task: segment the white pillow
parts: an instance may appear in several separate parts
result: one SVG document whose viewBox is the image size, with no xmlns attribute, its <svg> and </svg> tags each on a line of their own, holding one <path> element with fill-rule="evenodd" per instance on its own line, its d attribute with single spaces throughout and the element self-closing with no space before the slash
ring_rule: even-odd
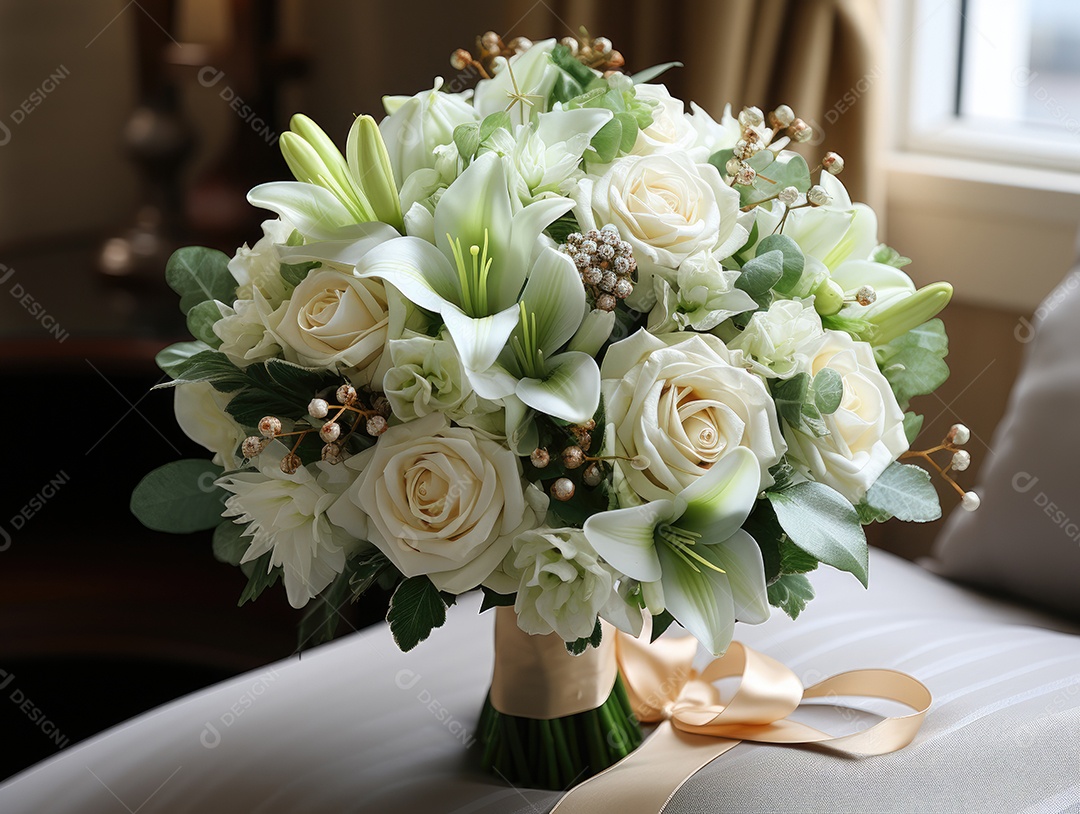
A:
<svg viewBox="0 0 1080 814">
<path fill-rule="evenodd" d="M 1005 416 L 994 435 L 988 459 L 980 472 L 980 482 L 975 490 L 983 500 L 980 508 L 972 513 L 955 509 L 935 545 L 933 560 L 923 564 L 938 573 L 1029 601 L 1080 618 L 1080 268 L 1071 272 L 1037 309 L 1033 324 L 1023 319 L 1016 329 L 1017 340 L 1030 343 Z"/>
</svg>

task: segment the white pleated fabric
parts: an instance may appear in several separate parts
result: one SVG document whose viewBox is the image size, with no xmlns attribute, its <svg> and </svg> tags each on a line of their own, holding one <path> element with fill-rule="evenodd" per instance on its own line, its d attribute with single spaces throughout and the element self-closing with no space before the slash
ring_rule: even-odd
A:
<svg viewBox="0 0 1080 814">
<path fill-rule="evenodd" d="M 446 812 L 484 814 L 548 811 L 559 794 L 509 787 L 473 769 L 475 723 L 490 678 L 493 614 L 477 615 L 478 599 L 467 599 L 450 611 L 447 625 L 410 654 L 400 654 L 382 626 L 177 701 L 69 749 L 0 786 L 0 812 L 107 813 L 121 812 Z M 838 757 L 822 749 L 741 744 L 691 778 L 664 810 L 673 814 L 727 812 L 1080 812 L 1080 635 L 1064 623 L 1030 610 L 980 597 L 884 552 L 872 551 L 869 592 L 848 575 L 824 569 L 812 576 L 820 595 L 795 624 L 777 613 L 766 625 L 736 628 L 742 642 L 789 665 L 806 685 L 846 669 L 899 668 L 928 684 L 936 702 L 914 744 L 897 753 L 859 760 Z M 854 710 L 820 708 L 799 711 L 803 720 L 839 734 L 867 726 L 874 716 Z"/>
</svg>

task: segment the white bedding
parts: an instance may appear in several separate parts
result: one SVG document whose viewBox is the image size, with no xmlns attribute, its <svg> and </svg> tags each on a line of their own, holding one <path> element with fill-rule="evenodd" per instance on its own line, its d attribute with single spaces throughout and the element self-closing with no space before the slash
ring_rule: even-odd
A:
<svg viewBox="0 0 1080 814">
<path fill-rule="evenodd" d="M 410 654 L 399 653 L 383 625 L 179 700 L 61 753 L 0 786 L 0 812 L 345 812 L 532 812 L 550 809 L 558 794 L 510 788 L 469 768 L 470 743 L 490 674 L 492 614 L 476 615 L 478 599 L 468 598 L 451 611 L 447 625 Z M 873 551 L 869 592 L 850 576 L 824 569 L 812 576 L 821 594 L 795 624 L 778 612 L 765 626 L 737 628 L 738 639 L 789 664 L 807 683 L 846 669 L 890 666 L 916 675 L 935 693 L 935 705 L 915 743 L 899 753 L 861 760 L 842 759 L 821 750 L 742 744 L 697 774 L 667 807 L 669 812 L 1080 812 L 1080 637 L 1045 628 L 1064 625 L 1038 613 L 983 598 L 881 551 Z M 832 715 L 837 728 L 857 726 L 862 715 Z"/>
</svg>

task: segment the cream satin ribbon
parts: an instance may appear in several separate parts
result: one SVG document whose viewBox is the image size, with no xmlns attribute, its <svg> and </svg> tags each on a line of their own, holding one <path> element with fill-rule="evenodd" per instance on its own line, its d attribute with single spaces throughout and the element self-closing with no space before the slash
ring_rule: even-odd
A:
<svg viewBox="0 0 1080 814">
<path fill-rule="evenodd" d="M 893 670 L 859 670 L 841 673 L 804 689 L 796 675 L 782 664 L 737 642 L 699 673 L 691 666 L 698 647 L 693 637 L 663 638 L 652 644 L 621 634 L 616 637 L 616 657 L 633 707 L 644 724 L 659 722 L 657 730 L 630 756 L 569 791 L 552 810 L 561 814 L 593 814 L 610 810 L 625 814 L 658 814 L 687 779 L 704 766 L 742 741 L 781 744 L 821 744 L 848 755 L 878 755 L 898 750 L 912 742 L 932 701 L 930 691 L 913 677 Z M 885 718 L 864 731 L 837 737 L 787 718 L 805 699 L 849 696 L 875 697 L 905 704 L 915 711 L 907 715 Z M 740 676 L 739 689 L 725 704 L 713 681 Z"/>
</svg>

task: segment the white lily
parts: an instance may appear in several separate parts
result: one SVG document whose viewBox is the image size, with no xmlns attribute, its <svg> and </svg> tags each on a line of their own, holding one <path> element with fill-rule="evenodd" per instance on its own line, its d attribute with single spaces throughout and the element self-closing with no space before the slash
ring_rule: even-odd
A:
<svg viewBox="0 0 1080 814">
<path fill-rule="evenodd" d="M 574 205 L 566 198 L 548 198 L 515 211 L 508 189 L 503 159 L 491 153 L 477 158 L 439 199 L 434 216 L 434 234 L 440 238 L 438 247 L 416 237 L 400 237 L 377 246 L 365 254 L 356 268 L 357 275 L 378 277 L 390 283 L 415 304 L 440 315 L 454 341 L 474 389 L 484 398 L 500 399 L 514 392 L 514 381 L 508 375 L 490 371 L 520 320 L 519 294 L 534 267 L 541 273 L 551 268 L 550 262 L 531 263 L 539 236 L 546 227 Z M 585 302 L 583 293 L 574 331 L 580 324 Z"/>
<path fill-rule="evenodd" d="M 867 306 L 852 304 L 844 310 L 845 315 L 868 319 L 893 304 L 909 297 L 917 291 L 915 285 L 909 276 L 902 270 L 889 265 L 868 260 L 856 260 L 852 259 L 842 263 L 831 272 L 832 279 L 843 290 L 846 300 L 852 300 L 858 291 L 865 286 L 873 287 L 876 297 L 875 301 Z"/>
<path fill-rule="evenodd" d="M 819 182 L 832 199 L 829 205 L 791 211 L 782 233 L 796 241 L 806 256 L 819 259 L 831 272 L 847 259 L 868 258 L 877 244 L 877 217 L 873 210 L 865 204 L 852 202 L 849 194 L 840 180 L 823 170 Z"/>
<path fill-rule="evenodd" d="M 650 612 L 657 613 L 665 609 L 715 655 L 723 653 L 731 642 L 735 620 L 756 624 L 767 620 L 769 613 L 761 552 L 753 538 L 741 528 L 753 507 L 760 485 L 760 470 L 753 452 L 738 447 L 673 498 L 596 514 L 587 519 L 583 530 L 592 547 L 611 565 L 630 578 L 640 581 Z"/>
<path fill-rule="evenodd" d="M 496 152 L 509 158 L 515 175 L 512 187 L 516 189 L 523 203 L 527 204 L 541 197 L 558 193 L 562 185 L 578 171 L 581 160 L 593 137 L 614 115 L 610 110 L 599 108 L 583 108 L 570 110 L 557 110 L 542 114 L 530 124 L 518 126 L 513 134 L 505 129 L 499 129 L 481 146 L 480 153 Z"/>
<path fill-rule="evenodd" d="M 478 114 L 470 103 L 470 92 L 450 93 L 442 91 L 443 78 L 437 77 L 432 89 L 423 91 L 413 96 L 383 96 L 383 105 L 388 115 L 380 123 L 379 128 L 385 141 L 394 175 L 401 187 L 416 170 L 436 167 L 437 159 L 435 148 L 452 142 L 454 130 L 458 125 L 480 120 Z"/>
<path fill-rule="evenodd" d="M 480 118 L 504 110 L 510 113 L 512 123 L 516 125 L 524 124 L 547 109 L 548 98 L 555 84 L 560 70 L 552 61 L 550 56 L 556 44 L 555 38 L 534 43 L 527 51 L 511 56 L 508 62 L 500 59 L 494 78 L 478 81 L 473 100 L 473 105 Z"/>
</svg>

